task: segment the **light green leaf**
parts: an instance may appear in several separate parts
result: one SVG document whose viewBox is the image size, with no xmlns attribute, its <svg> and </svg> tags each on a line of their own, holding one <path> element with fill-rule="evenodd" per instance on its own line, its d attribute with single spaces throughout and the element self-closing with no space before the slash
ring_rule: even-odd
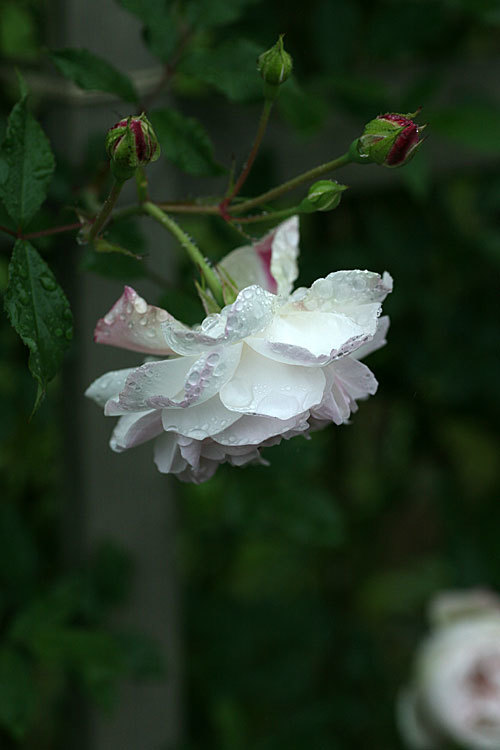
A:
<svg viewBox="0 0 500 750">
<path fill-rule="evenodd" d="M 24 240 L 18 240 L 15 245 L 9 268 L 9 282 L 4 301 L 6 311 L 14 328 L 30 350 L 29 366 L 32 374 L 38 383 L 38 392 L 35 407 L 36 410 L 45 392 L 47 383 L 51 380 L 60 368 L 64 353 L 68 347 L 73 335 L 72 316 L 69 304 L 49 267 L 30 243 Z"/>
<path fill-rule="evenodd" d="M 34 717 L 36 705 L 36 688 L 28 661 L 20 654 L 13 650 L 4 647 L 0 652 L 0 723 L 14 739 L 21 740 L 27 732 Z"/>
<path fill-rule="evenodd" d="M 208 135 L 203 127 L 195 118 L 187 117 L 172 109 L 165 109 L 150 113 L 150 118 L 160 143 L 164 155 L 179 168 L 191 174 L 202 176 L 208 176 L 220 174 L 225 170 L 214 160 L 213 151 L 213 146 Z"/>
<path fill-rule="evenodd" d="M 133 85 L 129 78 L 111 65 L 105 60 L 95 55 L 86 49 L 63 49 L 50 52 L 50 58 L 61 74 L 72 81 L 81 88 L 85 90 L 97 90 L 113 94 L 128 102 L 137 103 L 138 97 Z"/>
<path fill-rule="evenodd" d="M 178 38 L 178 27 L 174 16 L 173 9 L 176 3 L 171 0 L 117 0 L 118 4 L 141 20 L 144 25 L 144 34 L 146 43 L 152 52 L 163 61 L 169 61 L 175 49 Z"/>
<path fill-rule="evenodd" d="M 240 101 L 256 99 L 262 96 L 262 90 L 263 82 L 257 70 L 257 58 L 263 50 L 260 46 L 248 40 L 240 39 L 226 42 L 215 49 L 196 49 L 179 65 L 179 70 L 213 86 L 227 96 L 230 100 Z"/>
<path fill-rule="evenodd" d="M 14 107 L 9 117 L 5 139 L 0 149 L 0 196 L 10 216 L 22 229 L 36 213 L 45 199 L 48 185 L 55 167 L 54 159 L 49 142 L 42 129 L 27 107 L 27 98 L 25 94 Z"/>
</svg>

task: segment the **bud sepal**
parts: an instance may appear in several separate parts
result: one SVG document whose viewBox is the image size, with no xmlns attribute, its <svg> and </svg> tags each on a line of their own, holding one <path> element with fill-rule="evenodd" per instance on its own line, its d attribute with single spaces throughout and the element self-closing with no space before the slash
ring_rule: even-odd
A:
<svg viewBox="0 0 500 750">
<path fill-rule="evenodd" d="M 351 144 L 350 153 L 352 161 L 359 163 L 374 163 L 392 168 L 401 166 L 409 162 L 423 142 L 420 138 L 420 134 L 427 125 L 419 125 L 412 120 L 420 111 L 407 114 L 389 113 L 378 116 L 366 124 L 363 135 Z"/>
<path fill-rule="evenodd" d="M 309 189 L 307 197 L 302 200 L 298 207 L 299 212 L 310 213 L 317 211 L 329 211 L 337 208 L 340 203 L 343 192 L 348 189 L 348 186 L 339 183 L 333 180 L 320 180 L 313 184 Z"/>
<path fill-rule="evenodd" d="M 274 99 L 278 95 L 279 87 L 282 84 L 290 77 L 293 67 L 292 57 L 285 51 L 283 41 L 283 35 L 281 35 L 274 46 L 260 55 L 257 63 L 257 67 L 264 81 L 265 86 L 264 91 L 266 98 Z"/>
</svg>

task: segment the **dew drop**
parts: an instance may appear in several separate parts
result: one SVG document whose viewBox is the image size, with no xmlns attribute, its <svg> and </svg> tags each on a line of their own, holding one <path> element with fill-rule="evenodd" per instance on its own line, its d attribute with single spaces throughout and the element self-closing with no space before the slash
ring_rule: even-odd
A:
<svg viewBox="0 0 500 750">
<path fill-rule="evenodd" d="M 126 306 L 125 310 L 128 315 L 130 315 L 133 311 L 133 307 L 131 303 L 128 303 Z"/>
<path fill-rule="evenodd" d="M 46 291 L 53 291 L 57 288 L 57 284 L 56 283 L 50 276 L 46 275 L 42 275 L 41 277 L 40 275 L 40 281 L 42 285 Z"/>
<path fill-rule="evenodd" d="M 139 297 L 133 303 L 135 309 L 137 313 L 142 314 L 146 312 L 147 310 L 147 304 L 146 302 L 143 298 Z"/>
<path fill-rule="evenodd" d="M 71 341 L 73 337 L 73 330 L 72 328 L 68 328 L 65 332 L 65 338 L 69 341 Z M 106 333 L 108 333 L 107 331 Z"/>
<path fill-rule="evenodd" d="M 104 323 L 107 325 L 112 325 L 115 321 L 115 316 L 111 313 L 109 313 L 105 315 L 104 319 Z"/>
<path fill-rule="evenodd" d="M 120 313 L 119 318 L 121 319 L 119 320 L 125 321 L 126 319 L 126 315 L 124 313 Z"/>
<path fill-rule="evenodd" d="M 60 328 L 56 328 L 54 332 L 56 337 L 61 338 L 63 335 L 63 330 Z"/>
<path fill-rule="evenodd" d="M 151 328 L 146 331 L 146 336 L 150 338 L 154 338 L 155 336 L 155 331 Z"/>
</svg>

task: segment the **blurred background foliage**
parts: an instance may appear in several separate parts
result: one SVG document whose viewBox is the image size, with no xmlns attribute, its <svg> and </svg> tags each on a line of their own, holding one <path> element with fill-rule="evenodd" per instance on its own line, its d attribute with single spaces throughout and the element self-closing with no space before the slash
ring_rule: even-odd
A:
<svg viewBox="0 0 500 750">
<path fill-rule="evenodd" d="M 334 213 L 302 218 L 301 285 L 335 269 L 357 267 L 391 271 L 396 288 L 384 307 L 391 317 L 389 344 L 368 362 L 380 382 L 379 393 L 361 406 L 349 427 L 329 428 L 306 441 L 298 438 L 267 451 L 270 468 L 221 469 L 207 485 L 177 487 L 186 655 L 186 741 L 181 750 L 302 750 L 306 748 L 401 748 L 394 724 L 394 698 L 409 672 L 413 651 L 424 628 L 427 599 L 440 588 L 484 585 L 500 589 L 499 416 L 498 284 L 500 271 L 500 105 L 498 92 L 500 7 L 496 0 L 312 0 L 308 3 L 252 0 L 172 3 L 149 0 L 120 0 L 119 4 L 142 20 L 146 45 L 164 62 L 182 45 L 172 84 L 173 102 L 202 116 L 220 95 L 245 108 L 261 96 L 254 58 L 283 31 L 294 60 L 294 78 L 284 88 L 277 107 L 283 126 L 292 128 L 305 152 L 326 126 L 355 122 L 354 139 L 364 122 L 383 110 L 410 111 L 423 104 L 431 138 L 409 167 L 355 185 Z M 0 747 L 63 748 L 74 705 L 83 695 L 110 709 L 115 687 L 125 675 L 162 679 L 164 665 L 155 645 L 138 633 L 115 632 L 108 614 L 125 605 L 135 562 L 106 540 L 84 567 L 72 565 L 62 527 L 72 504 L 64 491 L 65 451 L 62 379 L 56 380 L 41 411 L 28 423 L 33 397 L 24 348 L 3 317 L 1 323 L 0 422 Z M 28 74 L 40 66 L 54 74 L 44 50 L 51 2 L 40 0 L 0 0 L 2 74 L 16 65 Z M 35 229 L 74 220 L 66 207 L 89 200 L 74 191 L 102 169 L 102 134 L 90 133 L 87 151 L 75 173 L 56 150 L 58 169 L 47 204 L 36 219 Z M 153 275 L 142 261 L 123 256 L 100 256 L 73 246 L 83 270 L 130 282 Z M 243 242 L 235 231 L 214 218 L 183 222 L 214 258 Z M 189 269 L 180 256 L 181 288 L 158 292 L 157 302 L 191 323 L 200 318 Z M 159 115 L 166 153 L 188 173 L 214 175 L 221 171 L 207 144 L 199 164 L 171 146 L 175 122 Z M 250 195 L 276 184 L 278 166 L 271 150 L 264 148 L 244 192 Z M 138 220 L 115 223 L 112 238 L 139 254 L 148 253 Z M 65 247 L 58 238 L 39 240 L 36 245 L 62 279 L 69 274 Z M 2 129 L 17 93 L 9 77 L 2 100 Z M 0 283 L 5 289 L 10 242 L 1 236 Z M 33 94 L 41 121 L 49 106 L 36 89 Z M 216 154 L 226 168 L 229 154 Z"/>
</svg>

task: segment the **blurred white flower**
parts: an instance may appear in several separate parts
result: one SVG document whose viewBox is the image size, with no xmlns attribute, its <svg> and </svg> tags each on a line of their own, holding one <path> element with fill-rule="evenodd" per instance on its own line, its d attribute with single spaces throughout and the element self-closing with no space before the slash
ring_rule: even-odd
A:
<svg viewBox="0 0 500 750">
<path fill-rule="evenodd" d="M 401 694 L 398 707 L 398 718 L 401 731 L 409 747 L 419 750 L 432 750 L 445 747 L 450 741 L 470 750 L 498 750 L 500 746 L 500 600 L 488 591 L 450 592 L 437 597 L 431 608 L 431 615 L 437 624 L 417 654 L 413 684 Z"/>
<path fill-rule="evenodd" d="M 204 319 L 201 325 L 190 329 L 165 311 L 148 305 L 130 286 L 96 328 L 95 341 L 163 357 L 138 367 L 107 373 L 90 386 L 85 394 L 104 407 L 105 415 L 120 416 L 111 440 L 112 450 L 122 451 L 155 437 L 155 463 L 161 472 L 175 474 L 184 481 L 202 482 L 211 477 L 220 463 L 227 462 L 238 466 L 256 461 L 263 463 L 259 449 L 331 423 L 342 424 L 357 408 L 356 401 L 376 392 L 378 382 L 359 358 L 384 345 L 389 319 L 379 319 L 381 304 L 393 285 L 390 276 L 359 270 L 334 272 L 307 288 L 291 289 L 297 276 L 298 220 L 295 216 L 278 226 L 258 243 L 232 251 L 220 264 L 241 291 L 234 302 Z"/>
</svg>

